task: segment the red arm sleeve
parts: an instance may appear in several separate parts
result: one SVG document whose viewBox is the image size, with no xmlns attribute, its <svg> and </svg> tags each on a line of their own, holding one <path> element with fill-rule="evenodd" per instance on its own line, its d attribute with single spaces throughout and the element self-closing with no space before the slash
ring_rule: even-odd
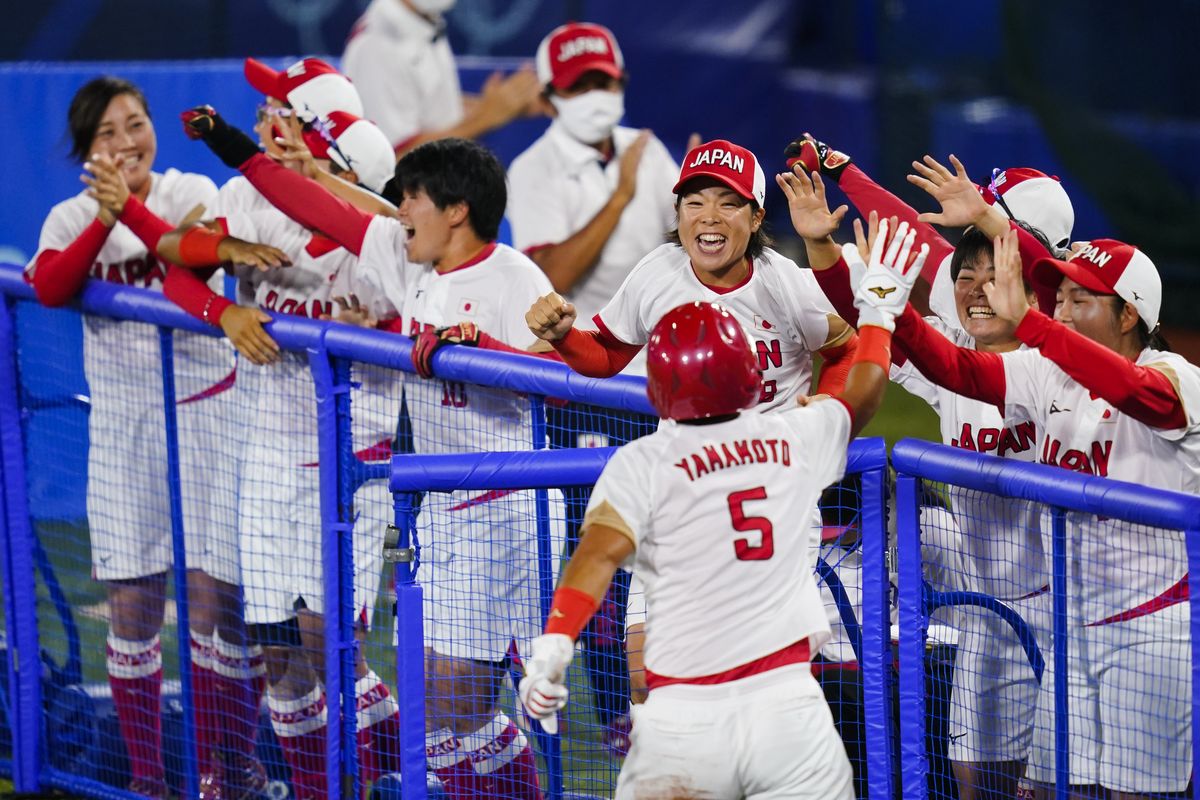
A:
<svg viewBox="0 0 1200 800">
<path fill-rule="evenodd" d="M 917 244 L 929 244 L 930 252 L 921 276 L 931 285 L 942 262 L 953 250 L 953 246 L 942 237 L 933 226 L 917 221 L 918 212 L 875 182 L 852 162 L 842 171 L 838 184 L 859 212 L 864 218 L 872 209 L 882 217 L 895 216 L 917 230 Z"/>
<path fill-rule="evenodd" d="M 1052 257 L 1052 253 L 1046 249 L 1038 239 L 1014 221 L 1010 221 L 1009 226 L 1017 232 L 1019 250 L 1022 263 L 1024 278 L 1027 284 L 1034 287 L 1038 305 L 1038 310 L 1049 316 L 1053 315 L 1056 304 L 1057 287 L 1037 286 L 1032 279 L 1033 266 L 1038 259 Z"/>
<path fill-rule="evenodd" d="M 1169 378 L 1157 369 L 1140 366 L 1035 310 L 1027 313 L 1015 332 L 1021 341 L 1038 349 L 1071 377 L 1096 395 L 1113 404 L 1118 410 L 1151 427 L 1169 430 L 1181 428 L 1188 424 L 1183 404 Z"/>
<path fill-rule="evenodd" d="M 234 303 L 212 291 L 196 271 L 175 265 L 169 265 L 163 287 L 164 295 L 189 314 L 214 326 L 219 326 L 219 321 L 223 311 Z M 213 270 L 209 269 L 206 276 L 211 274 Z"/>
<path fill-rule="evenodd" d="M 511 346 L 485 332 L 480 331 L 477 346 L 481 348 L 495 351 L 513 353 L 522 355 L 539 357 L 562 362 L 562 357 L 558 352 L 552 351 L 536 353 Z"/>
<path fill-rule="evenodd" d="M 838 261 L 832 267 L 822 270 L 813 270 L 815 279 L 839 316 L 853 327 L 857 328 L 858 320 L 858 311 L 854 305 L 849 267 L 843 258 L 839 257 Z"/>
<path fill-rule="evenodd" d="M 111 230 L 96 218 L 66 249 L 60 251 L 48 250 L 41 253 L 36 260 L 30 281 L 40 302 L 47 306 L 62 306 L 81 290 L 88 277 L 88 272 L 106 241 Z"/>
<path fill-rule="evenodd" d="M 161 236 L 174 228 L 152 212 L 136 197 L 131 194 L 128 199 L 119 218 L 147 247 L 151 254 L 157 256 L 157 246 Z"/>
<path fill-rule="evenodd" d="M 859 336 L 853 332 L 850 337 L 843 343 L 835 347 L 827 348 L 820 351 L 823 361 L 816 390 L 818 394 L 836 395 L 842 391 L 850 369 L 853 365 L 858 346 Z"/>
<path fill-rule="evenodd" d="M 284 167 L 260 152 L 245 162 L 239 169 L 259 191 L 275 206 L 286 215 L 309 229 L 320 231 L 356 256 L 360 254 L 367 229 L 373 217 L 335 196 L 316 182 Z"/>
<path fill-rule="evenodd" d="M 641 346 L 624 343 L 599 331 L 582 331 L 573 327 L 565 337 L 551 343 L 555 350 L 561 355 L 562 359 L 577 372 L 585 376 L 601 378 L 610 377 L 620 372 L 640 350 Z"/>
<path fill-rule="evenodd" d="M 1006 382 L 1003 361 L 998 354 L 981 352 L 971 349 L 959 347 L 933 328 L 909 305 L 896 321 L 895 339 L 903 344 L 913 365 L 931 381 L 955 393 L 993 404 L 1003 409 L 1006 391 Z"/>
</svg>

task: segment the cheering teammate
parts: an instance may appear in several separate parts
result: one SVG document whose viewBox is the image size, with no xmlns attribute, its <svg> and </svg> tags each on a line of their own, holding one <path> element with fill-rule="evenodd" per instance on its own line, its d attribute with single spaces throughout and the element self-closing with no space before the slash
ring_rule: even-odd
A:
<svg viewBox="0 0 1200 800">
<path fill-rule="evenodd" d="M 1110 239 L 1085 243 L 1068 261 L 1041 259 L 1033 267 L 1034 282 L 1057 291 L 1054 321 L 1030 307 L 1021 284 L 1021 261 L 1014 233 L 995 242 L 996 281 L 984 287 L 992 310 L 1013 326 L 1018 338 L 1035 350 L 998 355 L 960 348 L 932 331 L 910 307 L 897 321 L 897 331 L 917 368 L 948 389 L 1005 408 L 1008 419 L 1032 419 L 1042 431 L 1038 460 L 1064 468 L 1185 493 L 1200 491 L 1200 370 L 1164 348 L 1156 335 L 1162 293 L 1161 280 L 1151 260 L 1134 247 Z M 1191 729 L 1191 663 L 1186 555 L 1181 533 L 1148 529 L 1124 530 L 1109 520 L 1079 519 L 1081 596 L 1071 596 L 1073 635 L 1083 639 L 1088 677 L 1097 692 L 1084 712 L 1092 724 L 1091 764 L 1094 774 L 1071 774 L 1073 783 L 1096 783 L 1120 797 L 1185 791 L 1190 779 Z M 1157 703 L 1145 703 L 1146 685 L 1153 685 Z"/>
<path fill-rule="evenodd" d="M 390 288 L 400 315 L 386 327 L 416 335 L 458 322 L 464 315 L 511 346 L 523 348 L 533 343 L 520 310 L 551 288 L 539 268 L 517 251 L 495 243 L 506 197 L 503 167 L 487 149 L 462 139 L 443 139 L 417 147 L 397 163 L 394 183 L 403 196 L 397 219 L 363 213 L 259 153 L 251 141 L 208 109 L 188 123 L 228 165 L 238 167 L 271 202 L 303 225 L 317 229 L 357 256 L 361 273 Z M 499 707 L 498 698 L 514 639 L 520 650 L 536 631 L 536 621 L 529 615 L 537 606 L 537 560 L 530 534 L 536 518 L 533 496 L 528 493 L 460 493 L 424 498 L 419 522 L 424 526 L 425 618 L 427 625 L 427 752 L 429 763 L 453 797 L 540 799 L 535 761 L 526 737 Z M 405 384 L 417 452 L 469 452 L 533 447 L 528 402 L 510 392 L 433 379 L 415 379 Z"/>
<path fill-rule="evenodd" d="M 593 489 L 580 546 L 566 568 L 542 636 L 536 640 L 519 690 L 526 709 L 553 730 L 567 695 L 564 679 L 577 638 L 619 566 L 633 566 L 644 578 L 648 609 L 645 658 L 649 700 L 637 710 L 630 753 L 619 777 L 616 797 L 633 798 L 660 792 L 728 798 L 751 796 L 853 797 L 850 764 L 808 663 L 830 633 L 812 571 L 817 529 L 793 524 L 811 513 L 823 488 L 843 476 L 847 442 L 867 423 L 881 403 L 890 359 L 890 329 L 922 267 L 926 248 L 910 263 L 912 236 L 896 237 L 885 257 L 881 238 L 858 296 L 863 337 L 843 389 L 834 399 L 769 415 L 739 413 L 762 400 L 757 360 L 735 316 L 716 305 L 693 302 L 669 311 L 655 326 L 648 345 L 648 396 L 665 423 L 657 432 L 624 446 L 615 454 Z"/>
<path fill-rule="evenodd" d="M 167 571 L 172 562 L 171 526 L 165 482 L 166 461 L 159 347 L 153 326 L 88 316 L 84 318 L 84 358 L 90 396 L 87 506 L 94 578 L 106 582 L 110 615 L 106 663 L 115 706 L 132 771 L 130 790 L 151 797 L 166 796 L 161 747 L 160 699 L 162 660 L 159 636 L 164 614 Z M 158 238 L 173 225 L 202 214 L 217 192 L 207 177 L 175 171 L 152 172 L 157 141 L 144 96 L 136 86 L 119 78 L 101 77 L 86 84 L 74 95 L 68 116 L 73 156 L 85 162 L 90 190 L 56 205 L 44 224 L 37 253 L 25 272 L 43 304 L 57 306 L 78 295 L 88 277 L 161 291 L 165 270 L 154 254 Z M 198 735 L 205 792 L 214 791 L 216 732 L 220 725 L 254 724 L 258 710 L 239 702 L 262 669 L 245 650 L 238 589 L 239 577 L 233 486 L 218 473 L 232 460 L 214 423 L 233 414 L 226 391 L 232 383 L 233 353 L 217 339 L 180 332 L 174 336 L 182 489 Z M 263 788 L 266 776 L 251 753 L 234 755 L 226 766 L 228 796 L 241 797 Z M 245 258 L 247 251 L 230 251 L 230 258 Z M 238 674 L 218 675 L 226 665 Z"/>
<path fill-rule="evenodd" d="M 291 768 L 297 797 L 324 797 L 325 697 L 323 690 L 323 594 L 317 428 L 313 384 L 306 354 L 263 351 L 241 369 L 238 403 L 252 410 L 253 423 L 246 426 L 239 491 L 246 616 L 258 641 L 265 647 L 272 725 Z M 269 206 L 266 210 L 232 213 L 164 235 L 159 252 L 183 267 L 204 269 L 225 261 L 223 249 L 244 240 L 271 241 L 280 247 L 252 267 L 241 267 L 239 293 L 251 298 L 259 310 L 318 319 L 337 315 L 334 298 L 355 298 L 355 309 L 379 318 L 396 315 L 390 299 L 369 282 L 358 279 L 355 255 Z M 343 180 L 379 192 L 391 175 L 393 156 L 386 138 L 372 123 L 335 111 L 316 128 L 325 136 L 319 162 L 333 164 Z M 356 695 L 364 724 L 359 729 L 359 757 L 365 782 L 393 770 L 399 711 L 388 689 L 367 664 L 360 647 L 356 668 Z M 356 456 L 365 461 L 389 459 L 400 405 L 398 388 L 387 373 L 358 365 L 354 377 L 361 388 L 352 395 L 354 441 L 362 446 Z M 365 512 L 355 526 L 355 613 L 362 635 L 373 608 L 380 564 L 377 537 L 368 532 L 385 527 L 391 502 L 382 484 L 370 484 L 357 495 Z M 195 314 L 201 297 L 178 299 Z"/>
</svg>

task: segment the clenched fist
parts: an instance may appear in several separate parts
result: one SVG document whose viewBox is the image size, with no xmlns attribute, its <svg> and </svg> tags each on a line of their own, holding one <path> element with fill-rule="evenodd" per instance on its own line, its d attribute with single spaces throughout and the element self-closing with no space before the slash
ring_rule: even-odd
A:
<svg viewBox="0 0 1200 800">
<path fill-rule="evenodd" d="M 529 328 L 538 338 L 548 341 L 556 341 L 564 338 L 573 326 L 577 315 L 573 304 L 566 302 L 561 295 L 551 292 L 536 301 L 526 314 L 526 321 Z"/>
</svg>

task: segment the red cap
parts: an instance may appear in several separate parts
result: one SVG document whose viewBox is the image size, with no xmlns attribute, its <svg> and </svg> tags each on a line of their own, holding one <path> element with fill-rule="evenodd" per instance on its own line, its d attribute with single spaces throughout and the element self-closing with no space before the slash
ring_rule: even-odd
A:
<svg viewBox="0 0 1200 800">
<path fill-rule="evenodd" d="M 344 170 L 354 170 L 361 184 L 379 194 L 388 180 L 394 175 L 395 153 L 387 137 L 374 123 L 343 111 L 335 111 L 306 128 L 302 134 L 305 142 L 314 157 L 331 160 Z M 329 138 L 337 143 L 336 149 L 331 146 Z"/>
<path fill-rule="evenodd" d="M 731 314 L 719 305 L 702 302 L 694 302 L 676 307 L 661 318 L 652 331 L 647 347 L 647 395 L 660 417 L 678 420 L 704 418 L 734 413 L 757 404 L 761 390 L 761 379 L 756 360 L 741 326 Z"/>
<path fill-rule="evenodd" d="M 715 140 L 700 145 L 688 152 L 684 160 L 679 178 L 672 191 L 678 194 L 685 183 L 693 178 L 703 176 L 715 178 L 746 199 L 755 201 L 760 208 L 764 207 L 766 186 L 764 174 L 754 154 L 745 148 L 725 140 Z"/>
<path fill-rule="evenodd" d="M 611 31 L 599 24 L 573 22 L 556 28 L 542 40 L 537 51 L 536 62 L 538 79 L 544 85 L 550 85 L 559 90 L 567 89 L 586 72 L 596 70 L 620 79 L 624 74 L 624 63 L 622 53 Z"/>
<path fill-rule="evenodd" d="M 1011 168 L 1004 170 L 993 170 L 991 181 L 988 185 L 981 187 L 981 194 L 990 205 L 995 205 L 998 196 L 1003 199 L 1003 206 L 1017 219 L 1034 226 L 1043 232 L 1054 247 L 1065 248 L 1069 243 L 1074 221 L 1073 206 L 1058 177 L 1052 176 L 1032 168 Z"/>
<path fill-rule="evenodd" d="M 272 69 L 265 64 L 253 58 L 247 58 L 244 63 L 244 73 L 247 80 L 255 89 L 267 96 L 286 103 L 299 112 L 306 121 L 316 117 L 324 117 L 335 111 L 343 111 L 359 116 L 363 116 L 363 107 L 357 92 L 349 80 L 326 62 L 315 58 L 306 58 L 281 71 Z"/>
<path fill-rule="evenodd" d="M 1161 279 L 1153 262 L 1136 247 L 1114 240 L 1100 239 L 1086 243 L 1066 261 L 1049 258 L 1038 259 L 1034 264 L 1031 277 L 1035 285 L 1057 288 L 1065 276 L 1086 289 L 1102 294 L 1119 296 L 1136 309 L 1151 331 L 1158 326 L 1162 295 Z"/>
</svg>

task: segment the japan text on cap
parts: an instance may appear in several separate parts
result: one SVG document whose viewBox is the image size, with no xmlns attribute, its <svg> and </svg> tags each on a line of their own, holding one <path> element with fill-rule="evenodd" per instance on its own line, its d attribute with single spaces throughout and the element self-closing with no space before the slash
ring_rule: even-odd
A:
<svg viewBox="0 0 1200 800">
<path fill-rule="evenodd" d="M 685 183 L 694 178 L 704 176 L 716 179 L 744 198 L 756 202 L 760 208 L 764 207 L 766 186 L 764 174 L 754 154 L 745 148 L 725 140 L 714 140 L 700 145 L 688 152 L 684 160 L 679 178 L 673 189 L 677 195 Z"/>
<path fill-rule="evenodd" d="M 624 75 L 624 63 L 622 53 L 611 31 L 600 25 L 589 23 L 569 23 L 555 29 L 542 40 L 537 51 L 536 62 L 538 79 L 542 85 L 550 85 L 559 90 L 567 89 L 588 71 L 599 71 L 618 79 Z"/>
<path fill-rule="evenodd" d="M 1049 258 L 1039 259 L 1033 266 L 1032 281 L 1038 285 L 1057 287 L 1065 276 L 1081 286 L 1096 293 L 1118 296 L 1134 307 L 1151 332 L 1158 326 L 1162 295 L 1162 285 L 1160 276 L 1153 262 L 1136 247 L 1115 240 L 1101 239 L 1085 243 L 1067 262 Z"/>
</svg>

